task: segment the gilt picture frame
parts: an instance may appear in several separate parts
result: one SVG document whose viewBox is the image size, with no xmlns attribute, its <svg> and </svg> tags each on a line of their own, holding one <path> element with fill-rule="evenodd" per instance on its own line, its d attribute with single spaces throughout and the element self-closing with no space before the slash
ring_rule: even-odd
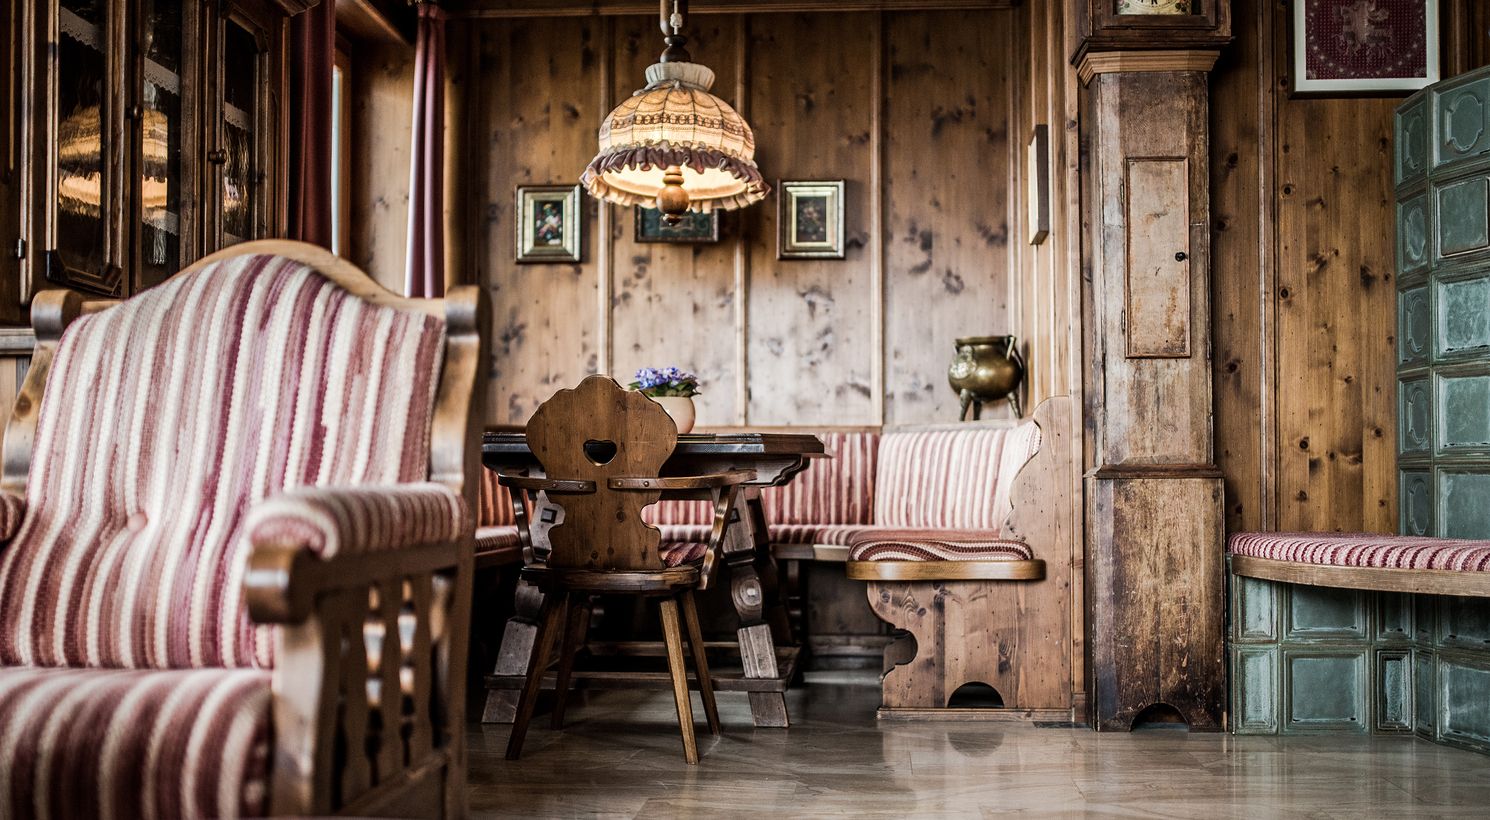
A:
<svg viewBox="0 0 1490 820">
<path fill-rule="evenodd" d="M 1291 66 L 1293 93 L 1300 96 L 1404 95 L 1440 80 L 1439 25 L 1439 0 L 1296 0 L 1292 3 L 1291 32 Z"/>
<path fill-rule="evenodd" d="M 708 244 L 718 242 L 720 237 L 720 214 L 718 210 L 705 213 L 692 211 L 685 214 L 677 225 L 668 225 L 663 219 L 661 212 L 656 209 L 637 205 L 634 209 L 634 240 L 638 243 L 694 244 Z"/>
<path fill-rule="evenodd" d="M 778 181 L 778 259 L 845 259 L 844 222 L 845 180 L 819 180 L 815 181 Z"/>
<path fill-rule="evenodd" d="M 584 221 L 579 185 L 521 185 L 516 188 L 515 222 L 516 226 L 516 263 L 577 263 L 582 261 L 582 240 Z"/>
</svg>

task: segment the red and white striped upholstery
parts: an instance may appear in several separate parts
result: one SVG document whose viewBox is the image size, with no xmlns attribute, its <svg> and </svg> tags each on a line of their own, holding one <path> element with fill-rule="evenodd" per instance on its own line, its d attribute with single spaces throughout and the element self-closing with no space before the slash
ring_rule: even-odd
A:
<svg viewBox="0 0 1490 820">
<path fill-rule="evenodd" d="M 1023 542 L 1004 539 L 989 538 L 958 540 L 908 535 L 904 537 L 874 537 L 856 541 L 851 547 L 849 561 L 922 561 L 1029 560 L 1034 557 L 1031 548 Z"/>
<path fill-rule="evenodd" d="M 271 717 L 271 681 L 269 672 L 244 669 L 138 670 L 19 667 L 0 669 L 0 818 L 115 818 L 119 820 L 256 816 L 267 810 Z"/>
<path fill-rule="evenodd" d="M 1013 427 L 894 432 L 883 435 L 879 450 L 873 522 L 880 527 L 931 529 L 951 528 L 985 530 L 995 535 L 1001 530 L 1011 510 L 1010 495 L 1016 473 L 1040 448 L 1040 431 L 1032 420 Z"/>
<path fill-rule="evenodd" d="M 481 479 L 477 517 L 477 528 L 492 526 L 512 526 L 516 523 L 509 489 L 499 483 L 498 474 L 494 470 L 483 468 L 481 472 Z"/>
<path fill-rule="evenodd" d="M 670 541 L 664 540 L 659 545 L 659 551 L 665 567 L 674 567 L 700 560 L 706 555 L 708 548 L 707 542 L 695 541 Z"/>
<path fill-rule="evenodd" d="M 1289 532 L 1267 533 L 1233 533 L 1227 541 L 1230 554 L 1291 562 L 1350 567 L 1468 571 L 1490 571 L 1490 541 L 1461 540 L 1410 536 L 1361 533 L 1309 533 Z"/>
<path fill-rule="evenodd" d="M 881 435 L 874 432 L 827 432 L 819 435 L 830 458 L 812 459 L 808 468 L 783 487 L 768 488 L 762 491 L 762 505 L 767 521 L 774 525 L 795 526 L 862 525 L 872 523 L 876 465 Z"/>
<path fill-rule="evenodd" d="M 765 488 L 761 493 L 763 510 L 770 525 L 769 539 L 773 543 L 847 543 L 838 531 L 839 526 L 870 525 L 873 507 L 874 471 L 880 434 L 872 432 L 828 432 L 819 434 L 829 458 L 813 459 L 808 468 L 785 486 Z M 713 517 L 713 505 L 702 501 L 665 501 L 644 510 L 644 519 L 662 528 L 664 540 L 707 540 Z"/>
<path fill-rule="evenodd" d="M 449 542 L 461 538 L 470 523 L 464 500 L 444 483 L 422 482 L 398 485 L 339 488 L 307 487 L 286 492 L 255 506 L 249 515 L 247 527 L 251 543 L 309 549 L 325 559 L 348 549 L 365 552 Z"/>
<path fill-rule="evenodd" d="M 249 514 L 254 505 L 293 488 L 404 484 L 427 480 L 431 416 L 444 339 L 442 319 L 369 304 L 297 261 L 260 255 L 231 258 L 175 278 L 116 307 L 73 321 L 58 347 L 42 402 L 23 519 L 15 536 L 0 553 L 0 665 L 144 668 L 267 667 L 273 663 L 271 629 L 251 626 L 242 599 Z M 0 753 L 0 769 L 16 762 Z"/>
</svg>

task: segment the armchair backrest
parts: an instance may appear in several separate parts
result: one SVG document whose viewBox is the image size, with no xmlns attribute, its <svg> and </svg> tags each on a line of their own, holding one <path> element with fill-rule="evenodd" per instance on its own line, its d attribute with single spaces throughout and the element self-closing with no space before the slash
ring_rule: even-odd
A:
<svg viewBox="0 0 1490 820">
<path fill-rule="evenodd" d="M 257 241 L 209 257 L 156 288 L 113 306 L 84 304 L 76 294 L 41 294 L 32 313 L 40 344 L 5 437 L 4 488 L 26 497 L 26 514 L 14 540 L 0 551 L 0 664 L 163 668 L 273 665 L 271 631 L 253 627 L 245 616 L 241 587 L 248 545 L 241 528 L 251 505 L 285 488 L 443 480 L 475 506 L 476 440 L 468 418 L 478 343 L 472 340 L 480 304 L 475 293 L 454 293 L 448 300 L 407 300 L 383 290 L 359 271 L 323 250 L 298 243 Z"/>
<path fill-rule="evenodd" d="M 1017 473 L 1041 446 L 1040 428 L 1032 419 L 1019 422 L 970 423 L 922 429 L 907 429 L 884 433 L 879 446 L 875 484 L 874 523 L 883 527 L 973 529 L 1001 531 L 1012 509 L 1010 497 Z"/>
<path fill-rule="evenodd" d="M 562 509 L 562 520 L 547 531 L 552 550 L 545 561 L 550 568 L 646 571 L 660 571 L 664 567 L 659 553 L 660 533 L 642 519 L 642 509 L 659 501 L 660 491 L 611 489 L 606 482 L 613 478 L 656 478 L 676 447 L 676 425 L 661 406 L 640 393 L 626 390 L 604 375 L 585 378 L 577 388 L 561 390 L 540 405 L 526 426 L 526 438 L 533 454 L 549 480 L 593 482 L 593 491 L 549 495 L 547 504 L 534 505 L 536 516 L 553 515 L 552 506 Z"/>
</svg>

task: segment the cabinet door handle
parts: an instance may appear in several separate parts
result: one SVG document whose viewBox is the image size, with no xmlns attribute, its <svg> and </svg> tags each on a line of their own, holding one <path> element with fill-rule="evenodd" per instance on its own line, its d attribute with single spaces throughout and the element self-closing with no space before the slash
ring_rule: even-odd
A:
<svg viewBox="0 0 1490 820">
<path fill-rule="evenodd" d="M 1175 253 L 1174 258 L 1176 261 L 1183 262 L 1188 258 L 1186 253 L 1184 251 L 1180 251 Z"/>
<path fill-rule="evenodd" d="M 207 153 L 207 160 L 211 163 L 217 165 L 221 165 L 225 163 L 226 159 L 226 152 L 222 149 L 215 149 Z"/>
</svg>

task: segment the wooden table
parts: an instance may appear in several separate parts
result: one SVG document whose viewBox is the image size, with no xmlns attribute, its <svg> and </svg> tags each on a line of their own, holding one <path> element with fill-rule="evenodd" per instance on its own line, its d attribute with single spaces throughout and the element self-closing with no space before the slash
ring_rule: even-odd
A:
<svg viewBox="0 0 1490 820">
<path fill-rule="evenodd" d="M 746 691 L 756 727 L 787 727 L 789 723 L 784 694 L 794 672 L 797 650 L 792 640 L 786 612 L 778 597 L 776 567 L 768 545 L 766 521 L 759 496 L 762 487 L 787 485 L 810 461 L 824 456 L 823 443 L 813 435 L 773 433 L 680 434 L 673 456 L 663 467 L 662 476 L 696 475 L 738 469 L 754 469 L 757 479 L 741 488 L 740 517 L 728 526 L 721 557 L 728 568 L 731 600 L 740 619 L 737 631 L 741 662 L 741 674 L 715 673 L 715 688 L 721 691 Z M 511 723 L 515 712 L 518 692 L 529 661 L 543 594 L 522 582 L 516 594 L 516 612 L 506 626 L 495 671 L 487 680 L 489 688 L 483 723 Z M 539 469 L 522 433 L 487 432 L 483 442 L 483 464 L 492 470 Z M 663 491 L 663 499 L 681 497 L 678 493 Z M 546 535 L 535 529 L 535 543 Z"/>
</svg>

